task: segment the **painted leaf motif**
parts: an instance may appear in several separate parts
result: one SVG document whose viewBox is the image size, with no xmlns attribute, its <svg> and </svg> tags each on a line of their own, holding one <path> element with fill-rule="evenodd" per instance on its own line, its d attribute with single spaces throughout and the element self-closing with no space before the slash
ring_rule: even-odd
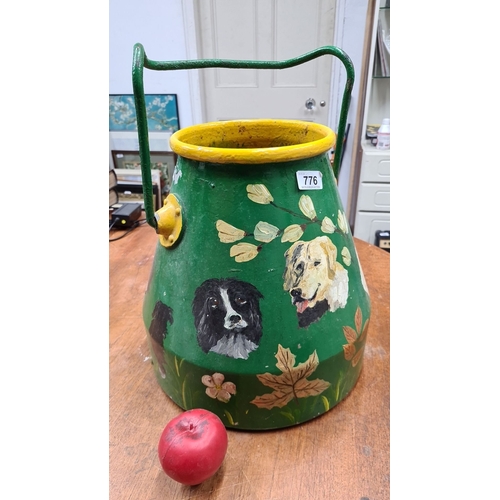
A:
<svg viewBox="0 0 500 500">
<path fill-rule="evenodd" d="M 278 351 L 275 356 L 277 360 L 276 366 L 280 371 L 285 372 L 292 370 L 295 363 L 296 356 L 287 348 L 285 350 L 279 343 L 278 347 Z"/>
<path fill-rule="evenodd" d="M 351 363 L 354 368 L 361 359 L 363 355 L 365 345 L 364 343 L 367 334 L 369 319 L 366 320 L 364 326 L 362 326 L 362 312 L 360 307 L 358 305 L 354 316 L 354 320 L 356 331 L 352 328 L 348 326 L 344 326 L 343 329 L 344 334 L 348 342 L 348 344 L 343 345 L 344 355 L 345 359 L 352 362 Z"/>
<path fill-rule="evenodd" d="M 265 185 L 261 184 L 249 184 L 246 188 L 248 198 L 252 201 L 259 204 L 268 204 L 275 200 L 270 193 Z"/>
<path fill-rule="evenodd" d="M 344 247 L 341 252 L 342 257 L 343 261 L 346 266 L 350 266 L 351 262 L 351 255 L 349 249 L 346 247 Z"/>
<path fill-rule="evenodd" d="M 366 337 L 368 329 L 369 321 L 368 319 L 365 323 L 364 328 L 363 326 L 363 331 L 360 337 L 359 338 L 359 342 L 363 342 Z"/>
<path fill-rule="evenodd" d="M 348 326 L 344 326 L 343 329 L 343 331 L 347 341 L 351 344 L 353 344 L 355 341 L 357 337 L 357 334 L 355 330 Z"/>
<path fill-rule="evenodd" d="M 283 407 L 293 399 L 304 397 L 319 395 L 330 386 L 329 382 L 319 379 L 311 381 L 306 379 L 318 368 L 319 360 L 315 350 L 306 361 L 295 366 L 295 355 L 287 348 L 283 348 L 279 343 L 276 357 L 277 361 L 276 365 L 283 374 L 277 375 L 266 373 L 257 375 L 258 380 L 263 384 L 275 390 L 271 393 L 258 396 L 250 402 L 261 408 L 265 408 L 270 409 L 274 407 Z"/>
<path fill-rule="evenodd" d="M 354 367 L 357 365 L 363 354 L 364 349 L 364 345 L 363 348 L 357 352 L 355 356 L 353 357 L 352 362 L 352 366 Z"/>
<path fill-rule="evenodd" d="M 348 230 L 348 226 L 346 218 L 344 213 L 340 210 L 338 210 L 338 215 L 337 220 L 339 229 L 344 233 L 347 234 Z"/>
<path fill-rule="evenodd" d="M 330 404 L 328 400 L 325 396 L 321 396 L 325 410 L 326 411 L 328 411 L 330 408 Z"/>
<path fill-rule="evenodd" d="M 355 346 L 352 344 L 345 344 L 344 346 L 343 344 L 344 356 L 346 360 L 350 360 L 354 357 L 356 350 Z"/>
<path fill-rule="evenodd" d="M 254 238 L 258 241 L 268 243 L 274 239 L 275 239 L 279 232 L 279 228 L 266 222 L 261 221 L 255 226 L 254 233 Z"/>
<path fill-rule="evenodd" d="M 296 383 L 295 390 L 296 396 L 299 398 L 304 397 L 315 396 L 320 394 L 327 389 L 330 385 L 330 383 L 320 379 L 310 381 L 303 379 Z"/>
<path fill-rule="evenodd" d="M 302 213 L 311 220 L 315 220 L 317 216 L 315 210 L 312 200 L 309 195 L 302 195 L 299 200 L 299 207 Z"/>
<path fill-rule="evenodd" d="M 261 396 L 258 396 L 250 402 L 260 408 L 270 409 L 274 407 L 278 407 L 281 408 L 289 403 L 293 398 L 293 392 L 285 393 L 281 393 L 276 391 L 269 394 L 265 394 Z"/>
<path fill-rule="evenodd" d="M 334 224 L 330 218 L 325 216 L 322 221 L 321 228 L 322 232 L 332 234 L 330 233 L 334 233 L 336 228 Z"/>
<path fill-rule="evenodd" d="M 292 224 L 286 228 L 285 229 L 281 239 L 281 242 L 292 242 L 292 243 L 299 240 L 302 236 L 304 231 L 301 225 L 296 224 Z"/>
<path fill-rule="evenodd" d="M 230 249 L 230 256 L 235 258 L 235 262 L 245 262 L 249 261 L 253 259 L 257 256 L 259 249 L 257 246 L 249 243 L 238 243 L 237 245 L 233 245 Z"/>
<path fill-rule="evenodd" d="M 355 323 L 356 331 L 358 334 L 361 333 L 362 317 L 362 313 L 360 307 L 358 306 L 355 313 Z"/>
<path fill-rule="evenodd" d="M 279 413 L 287 418 L 292 424 L 295 424 L 296 422 L 294 417 L 292 413 L 283 411 Z"/>
<path fill-rule="evenodd" d="M 287 388 L 290 384 L 290 380 L 283 380 L 282 375 L 275 375 L 268 373 L 263 374 L 258 374 L 257 377 L 260 382 L 264 385 L 272 388 L 278 391 L 287 391 Z"/>
<path fill-rule="evenodd" d="M 218 237 L 222 243 L 231 243 L 237 241 L 241 239 L 246 235 L 245 231 L 237 228 L 229 224 L 222 220 L 217 220 L 216 225 L 218 232 Z"/>
<path fill-rule="evenodd" d="M 294 368 L 290 368 L 290 377 L 292 378 L 293 384 L 300 380 L 304 379 L 308 377 L 315 371 L 319 364 L 319 360 L 316 351 L 314 351 L 305 362 L 301 363 Z M 284 377 L 287 378 L 288 374 L 284 372 Z M 279 367 L 277 363 L 278 369 Z M 295 355 L 294 358 L 295 361 Z"/>
<path fill-rule="evenodd" d="M 224 410 L 224 412 L 228 420 L 231 425 L 236 425 L 232 416 L 227 410 Z"/>
</svg>

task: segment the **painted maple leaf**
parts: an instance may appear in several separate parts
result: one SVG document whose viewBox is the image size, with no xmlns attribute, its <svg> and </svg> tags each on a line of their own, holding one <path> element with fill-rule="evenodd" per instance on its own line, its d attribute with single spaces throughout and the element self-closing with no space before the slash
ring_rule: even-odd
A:
<svg viewBox="0 0 500 500">
<path fill-rule="evenodd" d="M 355 367 L 361 358 L 364 350 L 364 345 L 363 343 L 367 333 L 369 321 L 368 319 L 362 328 L 362 313 L 359 305 L 356 310 L 354 319 L 355 325 L 355 330 L 348 326 L 343 326 L 343 331 L 348 344 L 343 344 L 344 355 L 345 359 L 349 361 L 350 360 L 353 367 Z M 359 348 L 360 344 L 363 347 Z"/>
<path fill-rule="evenodd" d="M 295 366 L 295 355 L 287 348 L 283 348 L 279 343 L 276 357 L 277 361 L 276 365 L 282 373 L 281 375 L 275 375 L 267 373 L 257 375 L 257 377 L 262 384 L 272 388 L 274 392 L 255 397 L 256 398 L 250 402 L 260 408 L 270 409 L 274 407 L 283 407 L 293 399 L 319 395 L 330 386 L 329 382 L 319 379 L 311 380 L 307 380 L 307 377 L 311 376 L 319 364 L 319 360 L 315 349 L 306 361 Z"/>
</svg>

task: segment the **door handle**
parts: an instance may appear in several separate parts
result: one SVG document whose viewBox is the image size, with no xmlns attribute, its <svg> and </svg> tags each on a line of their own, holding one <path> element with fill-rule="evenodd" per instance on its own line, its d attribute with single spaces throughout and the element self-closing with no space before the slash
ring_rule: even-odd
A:
<svg viewBox="0 0 500 500">
<path fill-rule="evenodd" d="M 315 108 L 316 102 L 313 98 L 308 98 L 305 103 L 305 105 L 306 109 L 311 110 L 312 110 Z"/>
</svg>

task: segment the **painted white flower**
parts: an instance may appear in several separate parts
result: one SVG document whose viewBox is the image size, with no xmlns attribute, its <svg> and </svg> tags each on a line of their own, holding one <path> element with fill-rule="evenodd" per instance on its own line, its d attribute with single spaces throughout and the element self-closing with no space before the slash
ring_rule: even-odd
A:
<svg viewBox="0 0 500 500">
<path fill-rule="evenodd" d="M 242 230 L 235 227 L 229 224 L 222 220 L 217 220 L 216 227 L 218 231 L 218 235 L 221 242 L 226 243 L 231 243 L 239 240 L 243 238 L 246 233 Z"/>
<path fill-rule="evenodd" d="M 259 248 L 255 245 L 248 243 L 238 243 L 237 245 L 233 245 L 230 249 L 230 256 L 235 258 L 235 262 L 246 262 L 251 260 L 255 258 L 259 252 Z"/>
<path fill-rule="evenodd" d="M 268 243 L 274 239 L 275 239 L 279 231 L 279 228 L 266 222 L 261 221 L 255 226 L 254 233 L 254 238 L 258 241 Z"/>
<path fill-rule="evenodd" d="M 268 204 L 275 200 L 274 199 L 264 184 L 250 184 L 246 186 L 248 198 L 252 201 L 259 204 Z"/>
<path fill-rule="evenodd" d="M 281 242 L 295 242 L 299 240 L 303 234 L 304 230 L 301 225 L 295 224 L 289 226 L 285 229 L 281 238 Z"/>
<path fill-rule="evenodd" d="M 313 203 L 311 199 L 308 195 L 302 195 L 299 201 L 299 207 L 302 213 L 311 220 L 313 220 L 317 217 Z"/>
<path fill-rule="evenodd" d="M 325 216 L 322 221 L 321 228 L 322 232 L 327 233 L 334 233 L 336 228 L 336 227 L 330 218 Z"/>
<path fill-rule="evenodd" d="M 351 262 L 351 255 L 349 249 L 346 247 L 344 247 L 341 252 L 342 258 L 344 263 L 348 266 L 350 266 Z"/>
</svg>

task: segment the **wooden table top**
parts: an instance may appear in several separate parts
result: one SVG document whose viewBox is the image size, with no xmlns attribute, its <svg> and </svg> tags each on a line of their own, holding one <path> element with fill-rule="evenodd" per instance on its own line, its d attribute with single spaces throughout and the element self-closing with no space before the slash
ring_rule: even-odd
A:
<svg viewBox="0 0 500 500">
<path fill-rule="evenodd" d="M 372 311 L 361 375 L 352 393 L 329 412 L 298 426 L 272 431 L 252 431 L 228 430 L 228 450 L 223 464 L 215 476 L 197 486 L 184 486 L 170 479 L 162 470 L 157 455 L 157 447 L 160 435 L 167 422 L 183 411 L 164 394 L 157 382 L 152 367 L 142 315 L 143 300 L 154 257 L 157 236 L 151 227 L 144 223 L 124 237 L 109 243 L 109 312 L 110 334 L 109 369 L 109 446 L 110 500 L 192 499 L 311 500 L 329 499 L 340 500 L 389 500 L 390 408 L 390 253 L 355 238 L 355 243 L 370 292 Z M 125 231 L 111 231 L 110 239 L 121 235 Z"/>
</svg>

